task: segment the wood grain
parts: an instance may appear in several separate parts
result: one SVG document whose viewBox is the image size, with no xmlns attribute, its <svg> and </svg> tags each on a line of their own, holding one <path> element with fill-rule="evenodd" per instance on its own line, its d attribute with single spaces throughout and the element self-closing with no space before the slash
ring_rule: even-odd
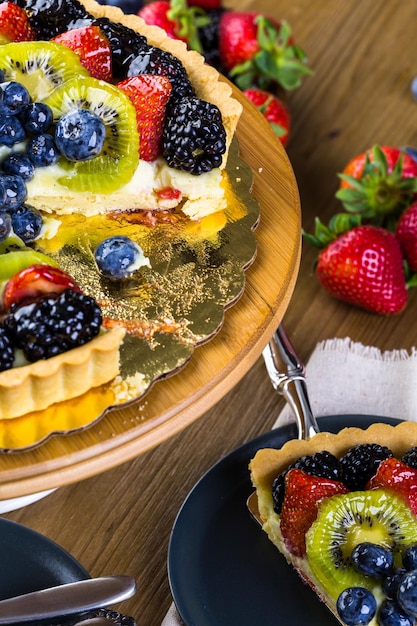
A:
<svg viewBox="0 0 417 626">
<path fill-rule="evenodd" d="M 303 227 L 311 231 L 316 215 L 325 221 L 340 208 L 334 196 L 338 183 L 337 174 L 351 157 L 376 143 L 417 145 L 417 104 L 410 94 L 410 83 L 417 71 L 416 4 L 411 0 L 351 0 L 279 0 L 228 0 L 229 7 L 241 10 L 258 10 L 289 21 L 299 44 L 306 50 L 315 74 L 304 81 L 302 87 L 287 96 L 293 120 L 288 153 L 298 184 L 301 201 Z M 94 575 L 125 573 L 135 576 L 139 586 L 135 598 L 123 604 L 123 610 L 135 616 L 139 626 L 159 626 L 171 601 L 166 571 L 167 547 L 172 524 L 186 494 L 210 466 L 235 447 L 270 428 L 283 405 L 283 400 L 275 394 L 266 375 L 262 359 L 256 359 L 246 375 L 215 405 L 208 404 L 204 415 L 164 442 L 119 466 L 80 482 L 67 485 L 38 503 L 6 515 L 47 535 L 68 550 Z M 302 358 L 307 361 L 317 342 L 334 336 L 345 337 L 387 350 L 398 348 L 408 349 L 417 345 L 416 290 L 410 290 L 408 308 L 398 317 L 378 317 L 333 300 L 318 285 L 313 268 L 316 252 L 304 243 L 297 282 L 284 317 L 286 328 Z M 236 305 L 244 313 L 259 297 L 254 284 L 252 296 Z M 262 154 L 263 148 L 253 135 L 252 142 Z M 152 400 L 158 401 L 158 385 L 153 391 Z M 257 176 L 256 186 L 263 188 Z"/>
</svg>

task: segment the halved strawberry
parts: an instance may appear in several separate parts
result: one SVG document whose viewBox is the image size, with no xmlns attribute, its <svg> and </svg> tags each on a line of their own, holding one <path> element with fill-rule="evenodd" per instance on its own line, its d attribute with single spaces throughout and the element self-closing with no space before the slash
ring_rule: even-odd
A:
<svg viewBox="0 0 417 626">
<path fill-rule="evenodd" d="M 136 111 L 137 127 L 139 135 L 139 157 L 144 160 L 149 161 L 155 160 L 161 154 L 161 145 L 165 116 L 166 108 L 172 89 L 172 85 L 169 79 L 165 76 L 142 74 L 142 75 L 130 77 L 117 84 L 117 87 L 124 91 L 133 103 Z"/>
<path fill-rule="evenodd" d="M 368 483 L 366 489 L 390 488 L 398 495 L 402 497 L 406 500 L 414 514 L 417 515 L 417 471 L 401 461 L 391 457 L 381 462 L 375 475 Z"/>
<path fill-rule="evenodd" d="M 110 42 L 106 36 L 98 26 L 91 25 L 89 26 L 72 29 L 56 36 L 52 41 L 64 45 L 74 51 L 79 57 L 82 64 L 92 77 L 110 82 L 112 78 L 112 55 Z"/>
<path fill-rule="evenodd" d="M 309 475 L 301 469 L 290 469 L 287 474 L 285 480 L 285 494 L 281 513 L 280 528 L 287 549 L 296 556 L 303 556 L 306 552 L 305 535 L 317 517 L 318 507 L 321 501 L 327 498 L 339 494 L 346 493 L 350 490 L 341 482 Z"/>
<path fill-rule="evenodd" d="M 42 264 L 34 264 L 16 273 L 6 284 L 3 295 L 3 302 L 4 308 L 7 312 L 13 304 L 33 301 L 41 296 L 51 294 L 59 294 L 68 289 L 80 292 L 82 291 L 74 279 L 64 271 L 59 268 Z"/>
<path fill-rule="evenodd" d="M 32 41 L 37 38 L 29 22 L 25 10 L 12 2 L 2 2 L 0 5 L 0 44 L 6 44 L 12 42 Z"/>
</svg>

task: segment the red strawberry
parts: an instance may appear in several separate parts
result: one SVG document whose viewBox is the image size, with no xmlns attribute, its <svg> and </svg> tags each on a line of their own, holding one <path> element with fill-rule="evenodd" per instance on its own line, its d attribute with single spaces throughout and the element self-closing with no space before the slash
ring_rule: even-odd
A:
<svg viewBox="0 0 417 626">
<path fill-rule="evenodd" d="M 266 89 L 271 85 L 278 84 L 285 89 L 293 89 L 299 86 L 304 75 L 312 73 L 306 65 L 306 56 L 299 46 L 295 44 L 291 33 L 291 29 L 287 22 L 278 22 L 272 18 L 268 18 L 257 13 L 245 12 L 225 11 L 221 17 L 219 31 L 219 47 L 221 62 L 230 76 L 242 90 L 247 89 L 256 84 L 261 88 Z"/>
<path fill-rule="evenodd" d="M 202 53 L 202 47 L 199 39 L 198 30 L 201 27 L 207 25 L 210 21 L 205 12 L 196 1 L 195 6 L 188 5 L 186 0 L 155 0 L 145 5 L 137 13 L 147 24 L 157 26 L 163 29 L 170 38 L 182 40 L 187 44 L 189 48 Z"/>
<path fill-rule="evenodd" d="M 107 37 L 98 26 L 91 25 L 84 27 L 76 28 L 65 32 L 55 37 L 52 41 L 62 44 L 71 49 L 80 57 L 81 64 L 84 66 L 92 77 L 110 82 L 112 78 L 112 55 L 110 43 Z"/>
<path fill-rule="evenodd" d="M 205 10 L 206 11 L 217 9 L 218 9 L 222 6 L 221 0 L 188 0 L 188 5 L 191 6 L 197 6 Z"/>
<path fill-rule="evenodd" d="M 14 304 L 34 301 L 38 297 L 52 293 L 59 294 L 68 289 L 80 292 L 80 288 L 73 278 L 59 268 L 42 264 L 34 264 L 16 273 L 6 284 L 3 295 L 3 304 L 6 311 Z"/>
<path fill-rule="evenodd" d="M 172 89 L 171 81 L 165 76 L 152 75 L 142 74 L 144 75 L 135 76 L 128 78 L 116 85 L 125 92 L 132 102 L 136 110 L 137 124 L 139 136 L 139 157 L 147 161 L 153 161 L 161 154 L 161 144 L 166 108 Z"/>
<path fill-rule="evenodd" d="M 346 210 L 353 213 L 360 213 L 366 218 L 379 218 L 379 223 L 387 216 L 395 216 L 412 202 L 417 191 L 417 164 L 411 156 L 394 147 L 376 145 L 371 149 L 352 158 L 339 176 L 341 179 L 340 188 L 336 195 L 342 202 Z"/>
<path fill-rule="evenodd" d="M 407 465 L 403 462 L 392 457 L 383 460 L 378 469 L 376 475 L 366 484 L 366 489 L 389 488 L 406 500 L 414 514 L 417 515 L 417 471 Z"/>
<path fill-rule="evenodd" d="M 0 44 L 6 44 L 12 42 L 32 41 L 37 38 L 29 22 L 25 10 L 12 2 L 2 2 L 0 5 Z"/>
<path fill-rule="evenodd" d="M 259 110 L 264 116 L 270 124 L 272 128 L 284 146 L 286 145 L 289 137 L 290 127 L 290 114 L 288 108 L 280 99 L 266 91 L 255 88 L 244 90 L 244 94 Z"/>
<path fill-rule="evenodd" d="M 322 500 L 335 495 L 349 492 L 348 488 L 343 483 L 325 478 L 312 476 L 299 469 L 291 469 L 287 474 L 285 480 L 285 494 L 281 513 L 280 526 L 286 547 L 293 555 L 302 556 L 306 553 L 305 538 L 306 533 L 317 517 L 318 506 Z"/>
<path fill-rule="evenodd" d="M 328 229 L 316 219 L 316 232 L 314 236 L 304 233 L 305 238 L 312 244 L 324 248 L 320 251 L 316 268 L 319 281 L 330 294 L 341 300 L 379 314 L 391 314 L 398 313 L 404 309 L 407 303 L 407 291 L 400 246 L 395 236 L 385 229 L 371 225 L 356 226 L 337 236 L 337 219 L 354 217 L 341 214 L 335 216 Z"/>
<path fill-rule="evenodd" d="M 417 202 L 415 202 L 402 213 L 397 223 L 396 232 L 396 236 L 400 244 L 403 254 L 407 261 L 410 268 L 413 272 L 417 272 Z"/>
</svg>

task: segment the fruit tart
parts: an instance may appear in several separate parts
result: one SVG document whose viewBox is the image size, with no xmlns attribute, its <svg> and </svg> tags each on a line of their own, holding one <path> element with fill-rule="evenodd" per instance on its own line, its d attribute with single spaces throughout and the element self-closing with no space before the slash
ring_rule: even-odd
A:
<svg viewBox="0 0 417 626">
<path fill-rule="evenodd" d="M 398 425 L 374 424 L 367 429 L 345 428 L 338 434 L 321 433 L 308 440 L 291 440 L 280 449 L 261 449 L 250 462 L 251 478 L 257 494 L 259 512 L 264 530 L 272 542 L 343 625 L 414 626 L 417 619 L 417 422 L 403 422 Z"/>
</svg>

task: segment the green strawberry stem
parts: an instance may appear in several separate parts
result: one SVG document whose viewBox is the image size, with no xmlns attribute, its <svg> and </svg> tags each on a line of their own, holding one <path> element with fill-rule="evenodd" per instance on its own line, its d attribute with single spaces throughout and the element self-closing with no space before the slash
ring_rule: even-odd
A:
<svg viewBox="0 0 417 626">
<path fill-rule="evenodd" d="M 198 29 L 208 25 L 210 23 L 210 19 L 206 12 L 202 8 L 197 6 L 193 7 L 189 7 L 186 0 L 170 0 L 170 9 L 167 13 L 167 18 L 178 24 L 177 35 L 187 40 L 188 47 L 193 50 L 202 54 L 203 50 L 198 33 Z"/>
<path fill-rule="evenodd" d="M 317 216 L 315 220 L 315 230 L 313 235 L 303 230 L 302 232 L 303 238 L 317 248 L 322 249 L 346 232 L 357 226 L 361 225 L 362 219 L 360 215 L 354 215 L 343 213 L 337 213 L 330 220 L 328 226 L 325 226 Z"/>
<path fill-rule="evenodd" d="M 257 40 L 260 48 L 251 59 L 234 67 L 229 74 L 241 90 L 249 88 L 254 84 L 258 84 L 260 88 L 266 89 L 273 83 L 277 83 L 287 90 L 291 90 L 299 87 L 304 76 L 312 74 L 312 70 L 306 66 L 307 58 L 303 50 L 297 45 L 291 43 L 291 29 L 287 21 L 282 21 L 279 28 L 264 16 L 260 15 L 255 18 L 257 25 Z"/>
<path fill-rule="evenodd" d="M 342 203 L 347 212 L 361 214 L 364 218 L 380 220 L 373 224 L 383 225 L 390 215 L 397 215 L 412 203 L 413 196 L 417 191 L 417 177 L 403 178 L 403 152 L 400 156 L 391 173 L 388 173 L 388 166 L 386 156 L 378 145 L 372 149 L 374 158 L 372 162 L 367 154 L 365 161 L 364 169 L 360 179 L 346 174 L 338 174 L 339 178 L 346 181 L 350 187 L 338 189 L 336 196 Z"/>
</svg>

